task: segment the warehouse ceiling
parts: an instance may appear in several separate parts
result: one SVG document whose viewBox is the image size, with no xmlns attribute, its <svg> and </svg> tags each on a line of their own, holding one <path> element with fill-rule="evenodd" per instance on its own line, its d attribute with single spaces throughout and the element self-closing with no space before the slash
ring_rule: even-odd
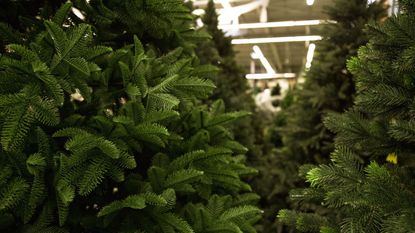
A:
<svg viewBox="0 0 415 233">
<path fill-rule="evenodd" d="M 236 59 L 239 64 L 244 67 L 247 73 L 258 73 L 262 74 L 271 72 L 257 56 L 252 56 L 253 46 L 258 46 L 260 50 L 276 74 L 294 73 L 298 74 L 305 68 L 308 48 L 309 44 L 314 42 L 297 36 L 302 36 L 319 35 L 319 30 L 323 24 L 294 26 L 281 24 L 281 22 L 292 21 L 306 21 L 304 22 L 296 22 L 302 24 L 314 24 L 316 20 L 327 20 L 327 16 L 324 13 L 324 6 L 332 3 L 332 0 L 315 0 L 311 6 L 306 3 L 313 0 L 216 0 L 216 6 L 222 16 L 222 27 L 228 30 L 228 34 L 232 34 L 234 39 L 269 38 L 274 38 L 274 42 L 259 43 L 259 41 L 245 40 L 235 40 L 235 43 L 234 48 L 237 53 Z M 193 0 L 195 7 L 202 8 L 206 7 L 207 1 L 203 0 Z M 293 37 L 303 41 L 289 42 L 279 42 L 287 40 L 287 36 L 290 41 Z M 232 17 L 239 14 L 239 17 Z"/>
</svg>

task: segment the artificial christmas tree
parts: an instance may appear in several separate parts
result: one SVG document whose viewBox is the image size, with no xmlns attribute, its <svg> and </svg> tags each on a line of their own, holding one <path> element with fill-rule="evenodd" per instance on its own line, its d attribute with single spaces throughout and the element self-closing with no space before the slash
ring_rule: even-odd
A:
<svg viewBox="0 0 415 233">
<path fill-rule="evenodd" d="M 255 232 L 252 226 L 258 218 L 259 209 L 251 205 L 258 198 L 241 178 L 256 171 L 244 165 L 245 147 L 233 139 L 226 125 L 247 114 L 243 112 L 226 113 L 222 101 L 216 101 L 210 107 L 200 103 L 214 88 L 213 83 L 207 79 L 215 69 L 200 64 L 194 52 L 195 41 L 204 40 L 207 36 L 191 29 L 192 17 L 182 2 L 177 0 L 121 1 L 79 1 L 64 3 L 54 14 L 26 15 L 35 23 L 21 25 L 19 37 L 14 36 L 10 26 L 1 27 L 0 40 L 7 45 L 5 52 L 0 54 L 0 185 L 0 232 L 242 232 Z"/>
<path fill-rule="evenodd" d="M 210 100 L 223 99 L 227 109 L 234 111 L 249 111 L 254 116 L 241 119 L 233 125 L 233 130 L 235 139 L 243 143 L 249 149 L 248 156 L 252 157 L 262 153 L 263 139 L 262 131 L 266 124 L 253 124 L 253 119 L 259 117 L 259 113 L 257 113 L 253 97 L 249 92 L 249 88 L 248 83 L 245 77 L 245 73 L 242 68 L 237 65 L 235 58 L 235 53 L 232 46 L 230 37 L 225 36 L 224 32 L 218 28 L 218 15 L 217 15 L 214 2 L 210 0 L 205 10 L 205 13 L 202 18 L 203 29 L 211 35 L 212 39 L 198 44 L 197 54 L 200 59 L 202 64 L 209 64 L 217 66 L 219 69 L 218 75 L 213 76 L 212 80 L 217 87 L 209 98 Z"/>
<path fill-rule="evenodd" d="M 212 80 L 218 88 L 217 88 L 209 99 L 212 100 L 219 98 L 224 100 L 225 105 L 231 110 L 236 111 L 244 110 L 252 113 L 252 117 L 248 118 L 244 118 L 235 123 L 232 129 L 235 139 L 242 142 L 249 150 L 247 154 L 249 164 L 256 168 L 261 170 L 263 167 L 263 162 L 268 163 L 263 159 L 269 159 L 269 155 L 274 146 L 271 141 L 270 134 L 270 124 L 272 127 L 272 120 L 267 120 L 272 118 L 270 113 L 257 109 L 254 102 L 252 95 L 248 93 L 249 89 L 247 81 L 245 78 L 245 72 L 236 64 L 235 55 L 231 43 L 231 38 L 224 35 L 224 32 L 218 29 L 218 16 L 216 12 L 214 2 L 210 0 L 205 10 L 205 14 L 202 19 L 204 26 L 203 28 L 212 36 L 212 40 L 202 42 L 198 44 L 197 54 L 203 64 L 217 65 L 220 69 L 218 75 L 212 76 Z M 264 195 L 268 195 L 262 192 L 265 187 L 269 187 L 262 181 L 257 183 L 252 177 L 249 182 L 253 184 L 254 191 Z M 253 119 L 262 119 L 258 121 L 253 122 Z M 263 206 L 264 209 L 270 206 Z M 260 229 L 261 225 L 256 227 Z"/>
<path fill-rule="evenodd" d="M 330 209 L 335 209 L 338 214 L 336 219 L 312 213 L 298 213 L 294 211 L 284 210 L 279 213 L 280 220 L 296 226 L 300 231 L 308 232 L 415 232 L 415 204 L 415 167 L 414 152 L 415 130 L 413 122 L 414 118 L 414 96 L 413 63 L 415 56 L 413 49 L 415 34 L 412 26 L 415 21 L 415 5 L 413 1 L 400 1 L 402 14 L 388 19 L 382 26 L 371 24 L 368 29 L 371 35 L 370 43 L 359 50 L 358 56 L 349 60 L 348 68 L 355 75 L 357 94 L 355 104 L 350 110 L 342 114 L 330 114 L 325 120 L 326 127 L 337 133 L 335 143 L 336 151 L 331 154 L 331 164 L 304 168 L 307 179 L 311 187 L 298 192 L 297 198 L 312 199 Z"/>
<path fill-rule="evenodd" d="M 363 30 L 367 22 L 374 20 L 378 20 L 386 15 L 383 2 L 377 2 L 368 5 L 366 0 L 335 0 L 332 5 L 326 8 L 329 19 L 336 22 L 325 25 L 321 32 L 323 40 L 316 43 L 316 53 L 310 69 L 305 75 L 305 83 L 293 90 L 290 106 L 279 113 L 279 124 L 285 124 L 278 129 L 283 144 L 273 155 L 269 154 L 273 161 L 269 166 L 266 162 L 261 166 L 264 173 L 259 175 L 257 183 L 270 182 L 271 176 L 275 183 L 268 188 L 264 188 L 261 193 L 267 193 L 267 198 L 264 202 L 263 207 L 269 218 L 264 220 L 264 232 L 274 231 L 277 227 L 275 221 L 275 214 L 278 209 L 290 207 L 288 196 L 291 189 L 305 186 L 298 174 L 298 168 L 303 164 L 309 163 L 316 164 L 328 162 L 329 154 L 333 149 L 333 134 L 324 127 L 321 119 L 329 112 L 341 112 L 352 104 L 354 89 L 352 76 L 346 69 L 346 60 L 357 53 L 357 48 L 367 42 L 367 35 Z M 314 206 L 306 204 L 300 207 L 314 209 Z M 279 226 L 279 232 L 286 231 Z"/>
<path fill-rule="evenodd" d="M 251 183 L 254 189 L 261 197 L 261 201 L 260 203 L 264 212 L 263 217 L 258 225 L 256 226 L 259 232 L 282 232 L 282 226 L 278 226 L 275 222 L 275 214 L 277 210 L 286 205 L 280 204 L 285 202 L 285 192 L 281 192 L 280 187 L 275 184 L 277 178 L 282 179 L 285 177 L 296 173 L 296 167 L 281 167 L 281 162 L 275 150 L 283 145 L 281 135 L 280 135 L 277 127 L 281 127 L 285 125 L 289 116 L 285 114 L 288 107 L 291 106 L 293 99 L 293 91 L 290 89 L 280 103 L 281 111 L 275 115 L 274 121 L 268 131 L 270 139 L 269 140 L 272 144 L 269 151 L 265 154 L 261 156 L 256 156 L 256 159 L 252 165 L 258 170 L 258 174 L 252 179 Z"/>
</svg>

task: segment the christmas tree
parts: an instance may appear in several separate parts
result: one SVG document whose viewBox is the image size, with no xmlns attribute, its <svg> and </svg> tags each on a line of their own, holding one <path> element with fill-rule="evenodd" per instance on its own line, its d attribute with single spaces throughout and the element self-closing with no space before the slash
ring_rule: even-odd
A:
<svg viewBox="0 0 415 233">
<path fill-rule="evenodd" d="M 294 211 L 284 210 L 279 213 L 280 219 L 285 223 L 295 225 L 300 231 L 309 232 L 415 232 L 415 204 L 415 168 L 414 151 L 415 133 L 413 100 L 415 87 L 413 63 L 415 56 L 413 48 L 415 35 L 413 28 L 415 21 L 415 5 L 413 1 L 400 1 L 401 14 L 390 18 L 382 25 L 371 24 L 368 29 L 372 38 L 367 45 L 359 49 L 358 56 L 348 60 L 348 68 L 355 75 L 357 95 L 353 107 L 343 114 L 330 114 L 325 120 L 326 127 L 336 133 L 335 144 L 336 149 L 331 155 L 331 164 L 305 169 L 310 188 L 303 190 L 296 198 L 313 199 L 327 208 L 337 210 L 337 219 L 310 213 L 298 213 Z"/>
<path fill-rule="evenodd" d="M 256 171 L 244 165 L 245 147 L 233 139 L 227 127 L 235 120 L 245 116 L 246 112 L 225 112 L 222 100 L 207 106 L 200 103 L 216 88 L 208 78 L 217 71 L 210 66 L 201 65 L 194 51 L 195 43 L 206 39 L 206 35 L 192 29 L 193 17 L 180 0 L 168 0 L 124 1 L 77 0 L 61 5 L 44 5 L 43 1 L 35 1 L 34 9 L 19 17 L 22 23 L 3 21 L 0 28 L 0 42 L 7 45 L 0 55 L 0 232 L 163 232 L 255 232 L 253 226 L 259 217 L 260 210 L 252 204 L 259 198 L 241 178 Z M 18 12 L 13 4 L 5 4 L 3 11 Z"/>
<path fill-rule="evenodd" d="M 293 91 L 289 90 L 285 95 L 285 96 L 279 104 L 281 108 L 281 111 L 275 115 L 274 121 L 268 129 L 267 133 L 269 138 L 268 140 L 272 143 L 266 154 L 260 156 L 256 156 L 253 165 L 258 171 L 258 175 L 254 176 L 251 182 L 254 189 L 261 197 L 261 202 L 260 200 L 261 207 L 264 211 L 263 217 L 257 227 L 258 232 L 283 232 L 282 226 L 275 224 L 275 212 L 286 205 L 281 203 L 285 203 L 285 192 L 281 192 L 275 184 L 277 179 L 295 173 L 294 166 L 290 172 L 289 167 L 282 167 L 280 159 L 275 150 L 283 145 L 282 143 L 282 139 L 277 127 L 281 127 L 285 125 L 288 117 L 290 116 L 284 114 L 287 113 L 287 108 L 292 105 L 293 97 Z"/>
<path fill-rule="evenodd" d="M 321 31 L 323 40 L 316 43 L 316 51 L 312 65 L 305 75 L 305 83 L 298 86 L 288 98 L 289 107 L 282 110 L 277 118 L 278 130 L 282 144 L 274 154 L 270 154 L 264 160 L 258 179 L 259 184 L 266 182 L 269 186 L 263 188 L 261 195 L 267 198 L 262 202 L 266 217 L 264 221 L 264 232 L 276 231 L 277 227 L 280 232 L 284 231 L 281 226 L 276 226 L 275 215 L 278 209 L 286 208 L 291 205 L 288 199 L 289 191 L 294 188 L 301 187 L 305 185 L 298 173 L 298 168 L 303 164 L 312 163 L 310 164 L 328 163 L 329 155 L 333 150 L 333 135 L 323 124 L 323 117 L 329 112 L 341 112 L 352 104 L 354 89 L 352 75 L 346 69 L 346 60 L 357 53 L 357 48 L 367 42 L 367 35 L 364 31 L 365 24 L 373 20 L 378 20 L 385 16 L 385 10 L 382 2 L 374 3 L 368 5 L 366 0 L 337 0 L 325 9 L 330 20 L 335 21 L 325 25 Z M 299 207 L 295 202 L 296 208 L 314 209 L 314 205 L 306 203 Z"/>
<path fill-rule="evenodd" d="M 211 77 L 217 87 L 209 98 L 210 100 L 223 99 L 226 107 L 230 110 L 235 111 L 248 111 L 252 113 L 252 117 L 243 118 L 234 124 L 232 130 L 236 139 L 246 145 L 249 150 L 248 155 L 252 157 L 262 153 L 264 143 L 263 138 L 262 131 L 265 126 L 264 124 L 253 124 L 253 119 L 260 117 L 256 110 L 254 100 L 252 96 L 249 92 L 250 89 L 245 78 L 245 72 L 236 62 L 235 55 L 230 37 L 225 36 L 224 32 L 218 28 L 218 17 L 213 0 L 209 0 L 202 19 L 204 25 L 203 29 L 211 35 L 212 39 L 198 44 L 197 54 L 200 59 L 202 64 L 209 64 L 217 66 L 219 69 L 218 75 Z"/>
</svg>

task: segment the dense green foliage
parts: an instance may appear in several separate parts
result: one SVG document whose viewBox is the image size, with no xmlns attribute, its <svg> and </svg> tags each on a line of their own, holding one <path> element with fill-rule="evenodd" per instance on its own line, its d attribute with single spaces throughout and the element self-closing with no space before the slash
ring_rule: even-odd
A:
<svg viewBox="0 0 415 233">
<path fill-rule="evenodd" d="M 282 232 L 290 230 L 284 229 L 275 222 L 275 213 L 282 208 L 315 209 L 315 205 L 308 203 L 290 203 L 289 196 L 290 190 L 301 187 L 305 185 L 299 175 L 298 170 L 301 165 L 309 163 L 313 164 L 328 163 L 329 155 L 333 150 L 333 135 L 323 124 L 323 117 L 329 112 L 341 112 L 352 104 L 354 89 L 352 76 L 346 69 L 346 60 L 357 53 L 358 47 L 367 42 L 367 35 L 363 30 L 367 22 L 374 20 L 378 20 L 386 14 L 380 2 L 368 5 L 366 0 L 337 0 L 325 9 L 330 19 L 337 22 L 325 25 L 320 32 L 324 40 L 316 42 L 316 50 L 311 68 L 305 74 L 305 82 L 293 90 L 286 101 L 290 105 L 279 112 L 276 120 L 279 136 L 274 136 L 278 145 L 277 151 L 263 159 L 257 183 L 264 185 L 259 195 L 267 197 L 266 201 L 263 206 L 266 217 L 263 224 L 265 232 L 277 231 Z M 320 211 L 325 212 L 325 210 L 318 207 Z"/>
<path fill-rule="evenodd" d="M 248 93 L 250 90 L 247 80 L 245 78 L 245 71 L 236 63 L 235 54 L 231 42 L 231 38 L 224 35 L 224 32 L 218 28 L 218 16 L 216 12 L 214 2 L 210 0 L 205 10 L 202 20 L 204 24 L 203 28 L 211 35 L 212 39 L 198 44 L 197 52 L 202 64 L 209 64 L 217 66 L 219 69 L 218 75 L 211 77 L 217 87 L 209 98 L 210 100 L 223 99 L 227 108 L 232 111 L 248 111 L 252 113 L 252 117 L 247 117 L 240 120 L 233 125 L 232 130 L 236 139 L 244 144 L 249 150 L 248 155 L 251 157 L 260 154 L 263 146 L 263 139 L 262 131 L 265 124 L 253 124 L 253 119 L 261 116 L 257 111 L 252 94 Z"/>
<path fill-rule="evenodd" d="M 256 171 L 244 165 L 245 147 L 233 139 L 227 126 L 235 120 L 245 116 L 245 112 L 225 112 L 223 101 L 216 101 L 209 106 L 201 105 L 201 100 L 209 95 L 215 87 L 208 78 L 217 70 L 209 66 L 201 65 L 193 50 L 196 42 L 206 39 L 206 34 L 191 29 L 193 18 L 181 0 L 113 1 L 79 1 L 62 5 L 59 9 L 43 7 L 38 16 L 30 12 L 20 17 L 25 23 L 7 25 L 7 21 L 1 24 L 0 41 L 8 46 L 0 55 L 0 232 L 7 232 L 187 232 L 256 232 L 252 226 L 259 217 L 260 210 L 252 205 L 258 198 L 241 178 Z M 86 19 L 80 19 L 71 12 L 73 5 L 82 12 Z M 11 4 L 4 11 L 17 9 Z"/>
<path fill-rule="evenodd" d="M 413 64 L 415 57 L 414 47 L 415 43 L 415 32 L 413 28 L 415 21 L 415 6 L 412 1 L 401 1 L 402 13 L 395 17 L 391 17 L 382 26 L 371 24 L 368 29 L 371 36 L 370 42 L 359 50 L 358 56 L 349 60 L 348 69 L 355 75 L 357 94 L 353 107 L 343 114 L 330 114 L 325 120 L 325 125 L 336 134 L 335 142 L 336 150 L 331 155 L 331 164 L 305 169 L 307 181 L 310 182 L 310 188 L 305 189 L 298 197 L 320 201 L 323 206 L 338 211 L 338 218 L 329 218 L 315 214 L 297 213 L 287 210 L 279 212 L 280 217 L 283 221 L 297 226 L 300 231 L 309 232 L 370 232 L 415 232 L 415 184 L 414 180 L 415 174 L 414 144 L 415 140 L 414 109 L 414 97 L 415 85 Z"/>
<path fill-rule="evenodd" d="M 211 100 L 218 99 L 223 99 L 227 108 L 234 111 L 238 111 L 243 110 L 252 112 L 251 117 L 238 120 L 232 127 L 232 131 L 236 140 L 242 142 L 249 150 L 247 154 L 249 164 L 261 171 L 265 162 L 268 166 L 264 169 L 268 169 L 272 160 L 270 154 L 274 146 L 271 141 L 272 113 L 266 112 L 256 108 L 252 94 L 250 94 L 248 84 L 245 78 L 245 72 L 236 64 L 235 53 L 231 44 L 231 38 L 224 35 L 224 32 L 218 28 L 218 16 L 215 10 L 215 6 L 212 0 L 210 0 L 205 10 L 205 14 L 202 19 L 204 26 L 203 28 L 212 36 L 212 40 L 202 42 L 198 44 L 197 54 L 199 55 L 202 64 L 210 64 L 219 66 L 219 72 L 217 76 L 212 76 L 212 80 L 218 88 L 214 91 L 213 95 L 208 98 Z M 252 185 L 254 191 L 261 194 L 261 201 L 263 210 L 269 208 L 270 203 L 264 202 L 269 186 L 265 185 L 264 180 L 252 178 L 248 180 Z M 262 227 L 261 224 L 256 226 L 259 231 Z M 271 215 L 275 216 L 275 210 Z M 275 93 L 278 94 L 278 87 Z M 265 214 L 269 214 L 268 210 Z M 263 192 L 264 188 L 267 191 Z"/>
<path fill-rule="evenodd" d="M 264 211 L 263 217 L 257 226 L 258 232 L 282 232 L 284 231 L 281 225 L 275 223 L 275 216 L 278 210 L 287 206 L 285 197 L 287 188 L 276 184 L 276 179 L 290 179 L 289 175 L 296 174 L 296 167 L 282 167 L 279 155 L 276 150 L 283 145 L 280 133 L 279 128 L 285 125 L 288 117 L 287 112 L 287 108 L 292 105 L 293 97 L 293 90 L 289 90 L 278 104 L 281 109 L 273 118 L 274 122 L 271 122 L 270 126 L 265 133 L 267 137 L 266 141 L 271 142 L 265 154 L 259 156 L 255 156 L 255 160 L 251 164 L 258 170 L 258 174 L 251 180 L 251 184 L 256 193 L 258 193 L 261 197 L 260 203 L 261 207 Z M 286 189 L 281 190 L 281 186 Z"/>
</svg>

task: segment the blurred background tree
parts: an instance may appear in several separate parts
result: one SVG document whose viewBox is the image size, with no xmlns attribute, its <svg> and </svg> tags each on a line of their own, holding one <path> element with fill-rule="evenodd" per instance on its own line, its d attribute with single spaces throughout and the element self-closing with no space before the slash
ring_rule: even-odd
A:
<svg viewBox="0 0 415 233">
<path fill-rule="evenodd" d="M 355 91 L 352 75 L 346 68 L 346 60 L 357 53 L 358 48 L 367 42 L 367 34 L 364 30 L 366 24 L 371 21 L 377 21 L 385 17 L 384 1 L 376 2 L 369 5 L 366 0 L 336 0 L 333 5 L 325 9 L 330 19 L 337 22 L 325 25 L 321 32 L 323 40 L 316 43 L 316 52 L 310 69 L 305 74 L 305 82 L 297 86 L 287 98 L 286 105 L 276 118 L 277 136 L 274 132 L 275 143 L 279 146 L 273 153 L 263 157 L 258 165 L 260 173 L 255 182 L 254 187 L 261 187 L 259 193 L 262 197 L 262 208 L 266 211 L 262 224 L 262 232 L 293 232 L 295 229 L 288 229 L 275 222 L 275 214 L 279 209 L 291 207 L 295 209 L 312 210 L 319 208 L 322 213 L 326 211 L 310 203 L 291 203 L 289 199 L 289 193 L 291 189 L 304 187 L 305 184 L 298 174 L 299 167 L 304 164 L 323 164 L 328 162 L 330 154 L 333 150 L 333 134 L 323 124 L 323 117 L 329 112 L 342 112 L 351 106 Z"/>
<path fill-rule="evenodd" d="M 252 116 L 241 119 L 232 126 L 232 130 L 236 140 L 240 141 L 249 149 L 248 154 L 248 159 L 261 154 L 265 151 L 269 150 L 269 142 L 264 136 L 264 130 L 272 124 L 265 120 L 255 121 L 252 119 L 263 119 L 268 113 L 259 111 L 256 107 L 253 97 L 252 91 L 245 77 L 246 71 L 241 68 L 236 62 L 235 55 L 231 41 L 232 38 L 225 35 L 223 31 L 218 28 L 218 15 L 216 12 L 214 1 L 210 0 L 206 6 L 205 13 L 202 17 L 203 29 L 211 35 L 212 39 L 198 44 L 196 52 L 202 64 L 209 64 L 217 66 L 219 70 L 218 74 L 211 77 L 217 87 L 214 92 L 208 99 L 212 101 L 218 99 L 224 100 L 225 106 L 231 111 L 247 111 L 252 113 Z"/>
<path fill-rule="evenodd" d="M 326 127 L 336 134 L 335 141 L 336 150 L 331 154 L 331 163 L 324 165 L 303 167 L 303 172 L 311 187 L 296 191 L 295 198 L 307 202 L 311 200 L 323 208 L 336 212 L 337 217 L 322 214 L 317 211 L 310 213 L 303 213 L 293 210 L 284 210 L 279 212 L 279 220 L 291 226 L 302 232 L 369 232 L 402 233 L 415 231 L 415 181 L 415 162 L 414 155 L 415 151 L 414 96 L 415 84 L 413 62 L 415 58 L 413 47 L 415 43 L 415 32 L 412 27 L 415 22 L 415 5 L 413 1 L 400 1 L 401 14 L 390 18 L 380 25 L 373 23 L 369 25 L 370 42 L 359 49 L 358 56 L 348 60 L 348 69 L 354 75 L 356 83 L 356 97 L 353 106 L 344 113 L 330 113 L 324 120 Z"/>
</svg>

